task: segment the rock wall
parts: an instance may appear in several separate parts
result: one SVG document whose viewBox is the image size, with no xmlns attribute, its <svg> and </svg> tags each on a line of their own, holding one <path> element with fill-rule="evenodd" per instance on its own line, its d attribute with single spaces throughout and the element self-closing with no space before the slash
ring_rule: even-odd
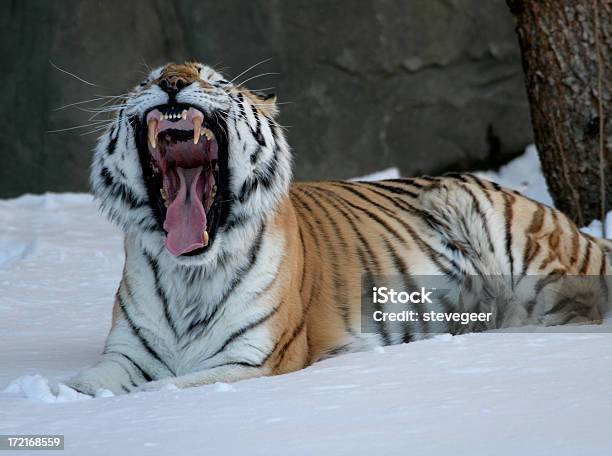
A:
<svg viewBox="0 0 612 456">
<path fill-rule="evenodd" d="M 204 1 L 130 0 L 66 0 L 53 2 L 44 0 L 4 1 L 0 23 L 2 67 L 0 102 L 3 117 L 0 126 L 0 198 L 28 192 L 86 190 L 91 152 L 97 134 L 85 134 L 91 127 L 55 133 L 48 132 L 87 124 L 93 102 L 58 110 L 63 105 L 121 93 L 139 81 L 146 69 L 171 60 L 197 59 L 222 69 L 232 78 L 256 62 L 271 59 L 243 76 L 249 87 L 275 92 L 281 104 L 280 122 L 285 125 L 294 151 L 297 179 L 344 178 L 398 165 L 404 175 L 496 166 L 522 150 L 532 137 L 519 53 L 511 17 L 503 0 L 249 0 Z M 50 62 L 96 84 L 92 87 L 54 68 Z"/>
</svg>

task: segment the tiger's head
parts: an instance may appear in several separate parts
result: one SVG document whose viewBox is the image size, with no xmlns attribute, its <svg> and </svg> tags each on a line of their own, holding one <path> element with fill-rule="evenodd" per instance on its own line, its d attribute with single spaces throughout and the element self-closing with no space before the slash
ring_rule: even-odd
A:
<svg viewBox="0 0 612 456">
<path fill-rule="evenodd" d="M 183 64 L 171 63 L 152 71 L 145 80 L 132 90 L 121 105 L 115 118 L 98 142 L 91 171 L 92 189 L 103 211 L 129 235 L 137 239 L 148 253 L 185 265 L 213 265 L 233 251 L 239 251 L 257 233 L 266 217 L 274 212 L 280 200 L 287 194 L 291 175 L 291 157 L 282 129 L 274 120 L 277 110 L 274 97 L 261 96 L 229 81 L 210 67 L 197 63 L 188 62 Z"/>
</svg>

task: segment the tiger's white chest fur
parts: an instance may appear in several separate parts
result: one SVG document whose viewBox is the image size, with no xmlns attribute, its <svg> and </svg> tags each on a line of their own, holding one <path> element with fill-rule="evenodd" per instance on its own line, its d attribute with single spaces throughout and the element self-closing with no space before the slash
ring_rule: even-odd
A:
<svg viewBox="0 0 612 456">
<path fill-rule="evenodd" d="M 256 364 L 271 350 L 274 342 L 266 325 L 257 325 L 274 312 L 278 303 L 273 296 L 263 293 L 277 275 L 279 264 L 283 254 L 282 239 L 271 233 L 263 233 L 256 261 L 244 254 L 211 272 L 198 268 L 185 268 L 166 262 L 147 253 L 135 238 L 126 239 L 126 256 L 125 275 L 118 293 L 124 304 L 124 311 L 133 326 L 144 334 L 154 335 L 146 339 L 150 347 L 174 375 L 180 375 L 237 361 Z M 116 343 L 120 345 L 129 341 L 109 339 L 109 347 Z M 142 353 L 143 361 L 149 357 Z"/>
</svg>

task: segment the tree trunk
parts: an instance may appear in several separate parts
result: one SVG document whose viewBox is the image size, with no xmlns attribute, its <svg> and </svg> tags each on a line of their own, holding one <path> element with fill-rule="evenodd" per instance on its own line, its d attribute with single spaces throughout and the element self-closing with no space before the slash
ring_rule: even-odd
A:
<svg viewBox="0 0 612 456">
<path fill-rule="evenodd" d="M 515 21 L 521 52 L 536 144 L 549 189 L 557 208 L 569 215 L 580 227 L 597 218 L 601 218 L 612 201 L 612 181 L 609 177 L 612 171 L 612 112 L 608 109 L 612 96 L 612 0 L 507 0 Z"/>
</svg>

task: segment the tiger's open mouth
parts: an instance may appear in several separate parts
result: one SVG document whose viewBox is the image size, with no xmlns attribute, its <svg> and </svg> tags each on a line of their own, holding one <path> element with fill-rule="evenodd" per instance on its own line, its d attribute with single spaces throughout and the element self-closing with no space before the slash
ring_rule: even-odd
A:
<svg viewBox="0 0 612 456">
<path fill-rule="evenodd" d="M 169 104 L 155 107 L 147 112 L 141 134 L 140 156 L 151 201 L 158 220 L 166 233 L 165 245 L 168 251 L 175 256 L 199 254 L 212 244 L 221 216 L 221 209 L 227 176 L 227 157 L 226 142 L 222 139 L 223 127 L 194 106 L 179 104 Z"/>
</svg>

